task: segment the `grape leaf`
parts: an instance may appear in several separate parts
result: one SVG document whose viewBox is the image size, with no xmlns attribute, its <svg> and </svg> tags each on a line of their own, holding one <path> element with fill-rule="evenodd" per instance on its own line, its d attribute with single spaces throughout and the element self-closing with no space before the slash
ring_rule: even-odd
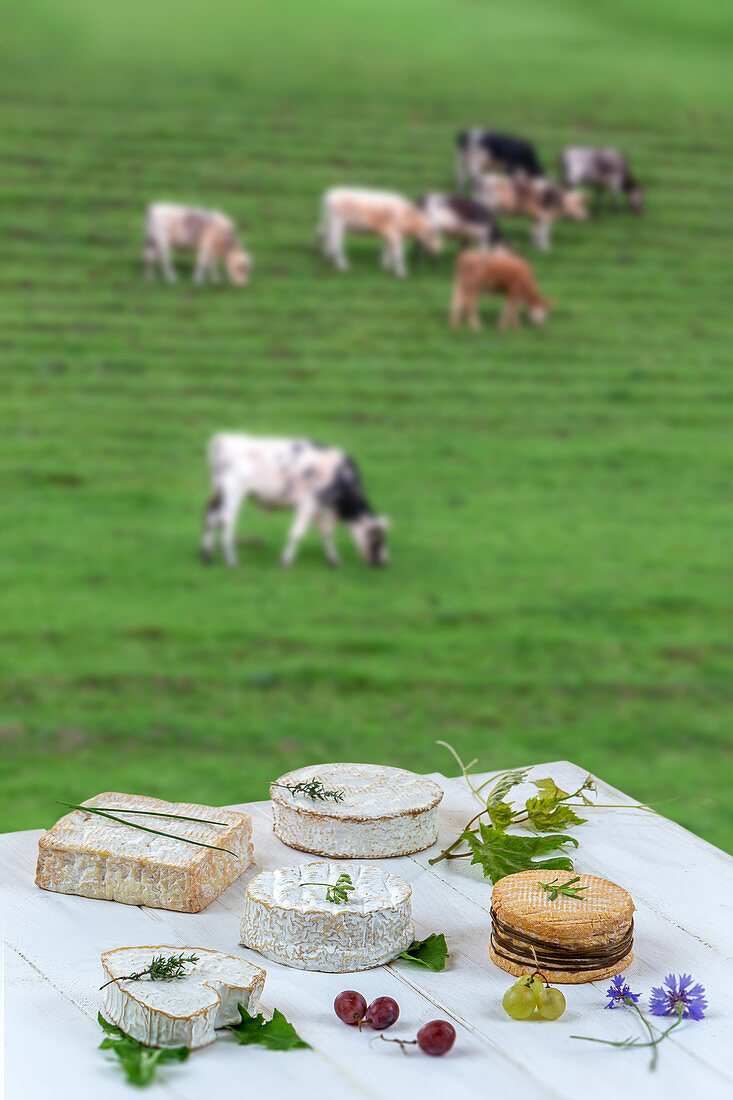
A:
<svg viewBox="0 0 733 1100">
<path fill-rule="evenodd" d="M 558 787 L 554 780 L 550 777 L 539 780 L 532 780 L 533 784 L 542 792 L 542 796 L 546 798 L 551 798 L 557 801 L 569 797 L 568 793 Z"/>
<path fill-rule="evenodd" d="M 300 1038 L 293 1027 L 279 1010 L 275 1009 L 271 1020 L 266 1022 L 261 1012 L 255 1016 L 250 1015 L 241 1003 L 238 1007 L 241 1019 L 241 1023 L 227 1026 L 227 1030 L 232 1032 L 240 1045 L 260 1044 L 272 1050 L 288 1050 L 298 1048 L 307 1048 L 308 1044 Z"/>
<path fill-rule="evenodd" d="M 528 767 L 521 769 L 516 769 L 502 774 L 498 779 L 495 785 L 490 792 L 486 801 L 487 808 L 497 806 L 511 789 L 524 781 L 529 771 Z"/>
<path fill-rule="evenodd" d="M 403 952 L 396 957 L 425 967 L 434 971 L 441 971 L 445 969 L 446 959 L 449 955 L 444 934 L 431 933 L 425 940 L 415 941 Z"/>
<path fill-rule="evenodd" d="M 489 816 L 492 823 L 498 830 L 505 830 L 512 821 L 514 814 L 513 806 L 510 803 L 502 801 L 495 805 L 487 806 Z"/>
<path fill-rule="evenodd" d="M 588 819 L 583 819 L 577 815 L 571 807 L 562 802 L 558 802 L 552 797 L 542 798 L 534 797 L 527 800 L 525 807 L 531 823 L 533 827 L 540 831 L 546 832 L 556 829 L 561 829 L 584 823 Z"/>
<path fill-rule="evenodd" d="M 149 1047 L 132 1038 L 115 1025 L 110 1023 L 98 1012 L 98 1021 L 107 1036 L 100 1045 L 100 1049 L 111 1050 L 118 1059 L 129 1083 L 141 1087 L 149 1084 L 153 1081 L 158 1065 L 166 1062 L 187 1060 L 190 1050 L 185 1046 L 168 1049 Z"/>
<path fill-rule="evenodd" d="M 573 870 L 573 863 L 568 856 L 558 856 L 545 860 L 536 860 L 532 857 L 560 848 L 569 843 L 578 847 L 578 842 L 573 837 L 563 834 L 552 834 L 544 836 L 525 836 L 501 832 L 480 822 L 478 831 L 465 830 L 461 837 L 470 847 L 473 853 L 471 863 L 481 865 L 485 876 L 490 878 L 494 884 L 507 875 L 526 870 L 544 868 Z"/>
</svg>

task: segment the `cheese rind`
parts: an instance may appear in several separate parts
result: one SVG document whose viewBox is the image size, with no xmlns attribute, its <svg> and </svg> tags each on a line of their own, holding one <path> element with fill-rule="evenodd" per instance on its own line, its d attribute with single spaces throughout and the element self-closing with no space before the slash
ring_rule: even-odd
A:
<svg viewBox="0 0 733 1100">
<path fill-rule="evenodd" d="M 316 862 L 294 867 L 264 871 L 251 880 L 246 891 L 240 942 L 273 960 L 294 968 L 338 973 L 364 970 L 384 964 L 406 949 L 414 939 L 410 886 L 404 879 L 374 866 L 347 863 Z M 355 889 L 348 893 L 348 902 L 340 904 L 326 900 L 326 886 L 311 883 L 335 884 L 341 873 L 349 874 Z"/>
<path fill-rule="evenodd" d="M 128 821 L 230 850 L 235 855 L 144 831 L 82 810 L 75 810 L 63 817 L 40 838 L 36 882 L 43 889 L 93 898 L 195 913 L 205 908 L 253 863 L 252 822 L 248 815 L 224 809 L 193 804 L 171 803 L 150 797 L 107 792 L 87 800 L 83 805 L 109 807 L 124 816 L 124 808 L 210 819 L 222 825 L 184 821 L 169 817 L 130 816 Z"/>
<path fill-rule="evenodd" d="M 256 1011 L 266 978 L 265 971 L 239 958 L 208 949 L 160 946 L 111 949 L 101 955 L 105 980 L 138 972 L 148 966 L 155 956 L 186 955 L 197 954 L 198 962 L 185 965 L 186 974 L 181 978 L 154 982 L 147 978 L 134 981 L 121 981 L 106 985 L 103 994 L 103 1015 L 133 1038 L 149 1046 L 167 1048 L 186 1046 L 193 1049 L 215 1041 L 215 1029 L 240 1021 L 239 1003 L 253 1015 Z"/>
<path fill-rule="evenodd" d="M 402 769 L 355 763 L 334 763 L 308 766 L 281 776 L 271 787 L 274 832 L 285 844 L 296 849 L 333 858 L 354 858 L 373 859 L 405 855 L 428 848 L 437 838 L 439 804 L 443 796 L 443 790 L 431 780 Z M 328 789 L 338 789 L 344 795 L 341 801 L 315 800 L 302 793 L 293 794 L 285 788 L 317 777 Z"/>
</svg>

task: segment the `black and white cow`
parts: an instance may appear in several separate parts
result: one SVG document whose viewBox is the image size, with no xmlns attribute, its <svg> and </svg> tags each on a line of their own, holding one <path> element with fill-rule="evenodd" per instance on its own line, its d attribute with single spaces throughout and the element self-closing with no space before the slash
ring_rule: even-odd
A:
<svg viewBox="0 0 733 1100">
<path fill-rule="evenodd" d="M 600 206 L 600 197 L 603 192 L 609 193 L 615 199 L 623 192 L 626 196 L 629 207 L 634 214 L 642 214 L 645 194 L 632 174 L 627 161 L 621 153 L 611 148 L 583 147 L 566 147 L 560 157 L 560 167 L 566 186 L 588 185 L 596 190 L 596 206 Z"/>
<path fill-rule="evenodd" d="M 494 213 L 483 203 L 461 195 L 452 195 L 435 192 L 430 192 L 419 199 L 417 205 L 425 214 L 432 227 L 442 235 L 459 240 L 460 242 L 486 248 L 499 244 L 503 239 Z"/>
<path fill-rule="evenodd" d="M 462 189 L 466 183 L 474 181 L 483 171 L 501 169 L 509 173 L 521 171 L 532 177 L 545 175 L 534 147 L 526 140 L 512 136 L 479 129 L 471 129 L 459 133 L 456 140 L 457 146 L 457 158 L 456 177 L 458 186 Z"/>
<path fill-rule="evenodd" d="M 348 525 L 360 556 L 371 565 L 382 566 L 388 563 L 386 536 L 390 520 L 373 514 L 365 494 L 359 472 L 353 460 L 341 449 L 320 446 L 304 439 L 260 437 L 234 433 L 220 433 L 211 438 L 208 449 L 213 492 L 206 508 L 200 555 L 209 563 L 219 536 L 224 560 L 230 565 L 236 565 L 235 533 L 237 518 L 242 504 L 248 498 L 265 510 L 294 509 L 295 515 L 281 560 L 283 567 L 292 566 L 300 542 L 313 522 L 319 528 L 327 561 L 334 566 L 340 563 L 334 540 L 334 529 L 338 520 Z"/>
</svg>

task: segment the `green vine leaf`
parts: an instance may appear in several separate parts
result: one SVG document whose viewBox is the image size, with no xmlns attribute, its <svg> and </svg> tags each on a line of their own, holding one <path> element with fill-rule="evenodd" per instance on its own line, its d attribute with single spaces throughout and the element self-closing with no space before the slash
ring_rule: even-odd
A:
<svg viewBox="0 0 733 1100">
<path fill-rule="evenodd" d="M 557 869 L 574 870 L 570 857 L 560 855 L 544 860 L 538 860 L 533 857 L 564 847 L 567 843 L 578 847 L 578 841 L 571 836 L 563 834 L 551 834 L 544 836 L 527 836 L 505 833 L 481 822 L 478 831 L 465 830 L 461 837 L 470 847 L 472 854 L 471 863 L 480 865 L 485 876 L 495 883 L 507 875 L 531 869 Z"/>
<path fill-rule="evenodd" d="M 586 820 L 577 815 L 571 807 L 562 802 L 558 802 L 552 797 L 534 797 L 527 800 L 525 808 L 532 826 L 539 831 L 545 832 L 550 830 L 567 828 L 584 823 Z"/>
<path fill-rule="evenodd" d="M 548 777 L 538 780 L 532 780 L 533 784 L 542 792 L 542 797 L 551 799 L 558 801 L 569 797 L 568 793 L 558 787 L 552 778 Z"/>
<path fill-rule="evenodd" d="M 498 829 L 504 831 L 511 823 L 515 813 L 512 804 L 502 801 L 495 805 L 488 806 L 488 814 L 493 825 Z"/>
<path fill-rule="evenodd" d="M 503 801 L 506 795 L 514 787 L 522 783 L 526 778 L 530 769 L 525 768 L 509 771 L 500 776 L 486 799 L 486 804 L 488 809 L 495 807 Z"/>
</svg>

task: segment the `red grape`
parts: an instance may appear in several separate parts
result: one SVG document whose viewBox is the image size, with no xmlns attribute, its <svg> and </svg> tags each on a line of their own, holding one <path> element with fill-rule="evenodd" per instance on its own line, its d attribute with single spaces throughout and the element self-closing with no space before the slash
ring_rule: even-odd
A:
<svg viewBox="0 0 733 1100">
<path fill-rule="evenodd" d="M 434 1020 L 424 1025 L 417 1033 L 417 1041 L 420 1048 L 426 1054 L 437 1056 L 442 1055 L 450 1050 L 454 1043 L 456 1036 L 455 1028 L 445 1020 Z"/>
<path fill-rule="evenodd" d="M 338 994 L 334 1001 L 334 1010 L 339 1019 L 349 1025 L 355 1025 L 362 1021 L 367 1011 L 367 1003 L 364 997 L 356 991 L 347 990 Z"/>
<path fill-rule="evenodd" d="M 393 998 L 384 996 L 376 998 L 368 1007 L 365 1023 L 377 1030 L 383 1030 L 393 1025 L 399 1017 L 399 1007 L 397 1003 Z"/>
</svg>

